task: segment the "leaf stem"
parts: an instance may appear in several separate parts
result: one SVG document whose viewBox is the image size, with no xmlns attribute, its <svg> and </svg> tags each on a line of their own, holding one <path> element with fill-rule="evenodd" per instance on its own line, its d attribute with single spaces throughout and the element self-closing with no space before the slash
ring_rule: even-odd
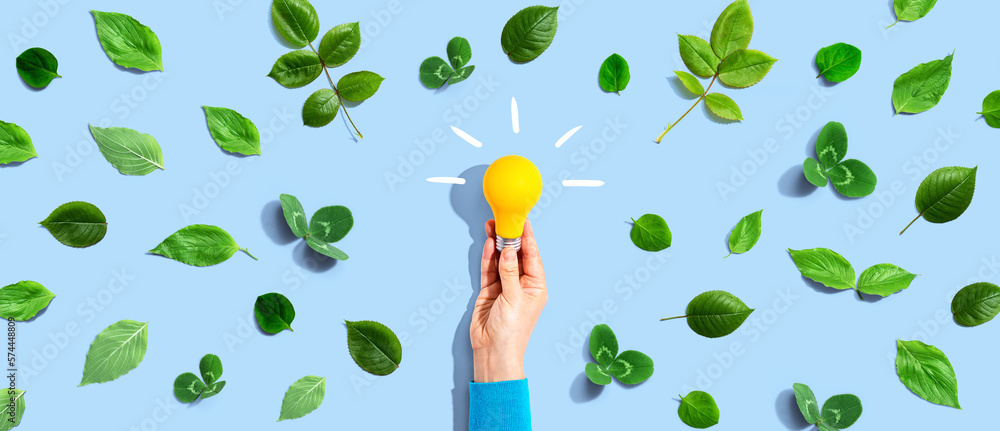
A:
<svg viewBox="0 0 1000 431">
<path fill-rule="evenodd" d="M 890 25 L 886 27 L 886 29 L 890 28 L 897 24 L 899 21 L 898 17 L 897 20 L 893 23 Z"/>
<path fill-rule="evenodd" d="M 899 234 L 901 235 L 915 222 L 923 215 L 923 212 L 921 212 L 918 216 L 909 223 Z"/>
<path fill-rule="evenodd" d="M 733 254 L 734 253 L 731 253 L 725 256 L 724 255 L 724 259 L 727 258 Z"/>
<path fill-rule="evenodd" d="M 676 319 L 689 317 L 688 315 L 685 315 L 681 316 L 677 316 L 673 317 L 665 318 L 660 319 L 660 321 L 664 321 Z"/>
<path fill-rule="evenodd" d="M 855 289 L 857 294 L 859 298 L 859 299 L 864 300 L 864 296 L 863 298 L 861 291 L 856 288 Z"/>
<path fill-rule="evenodd" d="M 703 93 L 698 99 L 679 119 L 669 126 L 656 138 L 655 142 L 660 143 L 665 135 L 689 113 L 703 100 L 706 98 L 709 91 L 714 83 L 718 77 L 718 72 L 713 77 L 710 83 Z"/>
<path fill-rule="evenodd" d="M 247 248 L 242 248 L 244 249 L 240 249 L 244 252 L 249 256 L 255 260 L 255 261 L 259 260 L 249 252 Z"/>
<path fill-rule="evenodd" d="M 329 72 L 324 60 L 320 57 L 322 68 L 331 86 L 338 98 L 339 103 L 345 115 L 354 129 L 359 138 L 363 140 L 363 136 L 358 129 L 351 118 L 344 103 L 344 101 Z M 319 56 L 318 52 L 316 51 L 311 42 L 309 44 L 310 49 Z"/>
</svg>

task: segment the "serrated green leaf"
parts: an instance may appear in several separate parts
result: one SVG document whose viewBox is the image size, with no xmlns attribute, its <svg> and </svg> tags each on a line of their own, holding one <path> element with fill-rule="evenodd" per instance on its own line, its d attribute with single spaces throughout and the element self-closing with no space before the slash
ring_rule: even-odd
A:
<svg viewBox="0 0 1000 431">
<path fill-rule="evenodd" d="M 951 310 L 957 323 L 964 326 L 977 326 L 992 320 L 1000 311 L 1000 287 L 992 283 L 978 282 L 964 287 L 955 295 L 951 304 Z"/>
<path fill-rule="evenodd" d="M 846 155 L 848 147 L 848 137 L 845 128 L 842 123 L 831 121 L 826 124 L 820 132 L 816 141 L 816 151 L 820 164 L 831 167 L 836 165 L 842 161 Z"/>
<path fill-rule="evenodd" d="M 44 220 L 40 222 L 59 242 L 70 247 L 81 248 L 89 247 L 98 243 L 103 239 L 107 231 L 107 221 L 103 213 L 94 205 L 84 202 L 70 202 L 59 206 Z"/>
<path fill-rule="evenodd" d="M 728 242 L 731 254 L 737 254 L 744 253 L 752 249 L 758 240 L 761 234 L 761 227 L 762 209 L 742 218 L 732 230 L 729 237 Z"/>
<path fill-rule="evenodd" d="M 337 67 L 344 64 L 354 57 L 360 48 L 361 40 L 361 34 L 359 22 L 347 23 L 336 26 L 327 32 L 321 41 L 318 52 L 324 63 L 327 67 Z"/>
<path fill-rule="evenodd" d="M 264 331 L 273 334 L 279 333 L 287 329 L 293 331 L 290 325 L 293 321 L 295 317 L 295 311 L 291 302 L 283 295 L 279 293 L 269 293 L 258 296 L 255 303 L 254 312 L 256 320 L 260 328 Z"/>
<path fill-rule="evenodd" d="M 739 88 L 745 88 L 754 85 L 763 79 L 777 60 L 762 52 L 755 50 L 741 49 L 733 52 L 722 61 L 718 68 L 718 79 L 723 83 L 729 86 Z"/>
<path fill-rule="evenodd" d="M 390 374 L 400 367 L 402 348 L 398 338 L 389 328 L 380 323 L 372 321 L 346 321 L 348 336 L 348 346 L 350 354 L 359 367 L 372 374 L 382 376 Z"/>
<path fill-rule="evenodd" d="M 202 378 L 207 385 L 210 385 L 218 381 L 223 373 L 223 368 L 221 360 L 217 355 L 211 354 L 206 354 L 200 361 L 199 366 L 199 370 Z"/>
<path fill-rule="evenodd" d="M 222 229 L 216 226 L 197 224 L 182 228 L 168 237 L 149 253 L 156 254 L 193 266 L 210 266 L 218 264 L 227 260 L 238 251 L 242 250 L 252 257 L 246 250 L 238 246 L 232 236 Z"/>
<path fill-rule="evenodd" d="M 148 322 L 144 323 L 130 320 L 121 320 L 109 326 L 98 334 L 92 343 L 87 354 L 80 386 L 96 383 L 102 383 L 114 380 L 126 374 L 137 367 L 142 361 L 147 349 Z"/>
<path fill-rule="evenodd" d="M 830 181 L 839 193 L 848 197 L 862 197 L 870 195 L 875 190 L 877 183 L 877 178 L 874 172 L 864 163 L 854 159 L 848 159 L 834 166 L 827 171 Z"/>
<path fill-rule="evenodd" d="M 183 403 L 190 403 L 196 400 L 206 388 L 205 384 L 194 374 L 189 372 L 187 372 L 178 376 L 174 382 L 174 393 L 178 400 Z"/>
<path fill-rule="evenodd" d="M 369 98 L 375 94 L 379 88 L 384 78 L 374 72 L 366 71 L 360 71 L 347 74 L 340 79 L 337 84 L 337 89 L 343 99 L 355 102 L 360 102 Z"/>
<path fill-rule="evenodd" d="M 298 199 L 294 196 L 282 193 L 279 197 L 284 217 L 292 233 L 298 237 L 303 238 L 309 235 L 307 221 L 304 210 Z"/>
<path fill-rule="evenodd" d="M 312 82 L 322 74 L 323 68 L 321 59 L 317 54 L 311 51 L 303 50 L 297 50 L 282 55 L 274 64 L 271 71 L 267 75 L 286 88 L 296 88 L 304 86 Z"/>
<path fill-rule="evenodd" d="M 897 340 L 897 348 L 896 369 L 901 382 L 917 395 L 931 403 L 960 408 L 957 392 L 957 378 L 950 362 L 945 354 L 935 347 L 916 340 L 910 341 Z"/>
<path fill-rule="evenodd" d="M 421 63 L 419 71 L 419 76 L 422 83 L 427 87 L 431 89 L 439 88 L 448 82 L 454 71 L 444 59 L 434 56 L 426 59 Z"/>
<path fill-rule="evenodd" d="M 349 256 L 344 252 L 338 248 L 317 238 L 311 236 L 306 238 L 307 245 L 318 253 L 341 261 L 348 260 Z"/>
<path fill-rule="evenodd" d="M 733 100 L 724 94 L 716 93 L 711 93 L 706 96 L 705 101 L 707 107 L 712 113 L 724 119 L 735 121 L 739 121 L 743 120 L 743 117 L 739 107 Z"/>
<path fill-rule="evenodd" d="M 47 307 L 55 295 L 39 283 L 32 281 L 23 281 L 3 287 L 0 291 L 0 317 L 21 321 L 28 320 L 36 316 L 38 312 Z"/>
<path fill-rule="evenodd" d="M 617 356 L 613 363 L 608 368 L 608 372 L 617 379 L 624 384 L 631 385 L 642 383 L 651 377 L 654 371 L 654 364 L 651 358 L 640 352 L 632 350 L 626 350 Z"/>
<path fill-rule="evenodd" d="M 855 271 L 849 262 L 839 254 L 826 248 L 816 248 L 812 249 L 799 250 L 787 249 L 796 266 L 803 276 L 831 288 L 843 290 L 855 288 Z"/>
<path fill-rule="evenodd" d="M 701 391 L 692 391 L 686 396 L 681 396 L 681 403 L 678 409 L 678 416 L 685 424 L 691 427 L 701 429 L 708 428 L 719 423 L 720 413 L 717 405 L 713 397 L 708 393 Z"/>
<path fill-rule="evenodd" d="M 678 34 L 679 51 L 682 59 L 690 71 L 699 76 L 707 78 L 714 76 L 721 61 L 715 53 L 708 42 L 696 36 Z"/>
<path fill-rule="evenodd" d="M 944 167 L 934 171 L 923 180 L 916 193 L 915 204 L 919 215 L 901 232 L 901 234 L 920 217 L 932 223 L 944 223 L 952 221 L 961 216 L 969 206 L 973 198 L 978 167 L 971 168 L 959 167 Z"/>
<path fill-rule="evenodd" d="M 717 338 L 730 334 L 736 330 L 754 310 L 746 306 L 741 300 L 731 293 L 719 290 L 703 292 L 697 296 L 688 304 L 685 317 L 690 328 L 696 333 L 708 338 Z M 669 318 L 664 320 L 675 319 Z"/>
<path fill-rule="evenodd" d="M 309 230 L 310 237 L 315 238 L 328 243 L 334 243 L 339 241 L 345 237 L 353 227 L 354 221 L 351 211 L 345 206 L 336 205 L 322 208 L 312 215 Z"/>
<path fill-rule="evenodd" d="M 821 416 L 821 423 L 838 430 L 847 428 L 854 424 L 860 417 L 863 410 L 861 402 L 857 396 L 850 394 L 842 394 L 833 396 L 825 401 L 822 408 Z"/>
<path fill-rule="evenodd" d="M 862 54 L 861 50 L 852 45 L 844 43 L 836 43 L 819 50 L 816 57 L 816 64 L 821 73 L 816 77 L 823 76 L 830 82 L 843 82 L 855 75 L 859 69 L 862 59 Z"/>
<path fill-rule="evenodd" d="M 806 158 L 803 164 L 803 171 L 806 179 L 812 184 L 818 187 L 825 187 L 828 183 L 828 178 L 826 168 L 816 160 L 812 158 Z"/>
<path fill-rule="evenodd" d="M 308 97 L 303 106 L 302 115 L 304 125 L 311 127 L 321 127 L 326 125 L 333 121 L 339 112 L 340 106 L 340 102 L 335 91 L 325 88 L 318 90 Z"/>
<path fill-rule="evenodd" d="M 312 412 L 321 405 L 325 396 L 325 377 L 309 376 L 305 376 L 292 384 L 286 392 L 282 400 L 281 410 L 278 421 L 300 418 Z"/>
<path fill-rule="evenodd" d="M 895 22 L 888 27 L 891 27 L 901 20 L 906 21 L 915 21 L 929 13 L 936 3 L 937 0 L 894 0 L 893 4 L 895 13 L 897 18 Z"/>
<path fill-rule="evenodd" d="M 893 264 L 884 263 L 875 265 L 864 270 L 859 277 L 857 284 L 857 290 L 863 293 L 885 297 L 908 288 L 912 281 L 917 276 Z"/>
<path fill-rule="evenodd" d="M 619 346 L 615 335 L 608 325 L 604 324 L 600 324 L 594 326 L 590 335 L 589 342 L 590 353 L 600 366 L 605 369 L 610 366 L 618 355 Z"/>
<path fill-rule="evenodd" d="M 94 17 L 98 38 L 105 52 L 113 62 L 124 68 L 136 68 L 144 71 L 163 70 L 161 54 L 161 45 L 155 33 L 149 28 L 130 16 L 124 14 L 91 10 Z"/>
<path fill-rule="evenodd" d="M 625 59 L 615 52 L 602 63 L 599 72 L 599 83 L 602 89 L 607 92 L 614 92 L 620 95 L 620 92 L 626 88 L 630 80 L 630 73 L 628 64 Z"/>
<path fill-rule="evenodd" d="M 902 112 L 909 113 L 919 113 L 930 109 L 937 105 L 948 88 L 952 72 L 953 53 L 940 60 L 934 60 L 917 66 L 897 78 L 893 86 L 892 101 L 897 114 Z"/>
<path fill-rule="evenodd" d="M 449 42 L 447 46 L 447 53 L 448 59 L 452 67 L 456 70 L 461 69 L 468 64 L 471 59 L 472 53 L 471 46 L 467 39 L 460 37 L 454 37 Z"/>
<path fill-rule="evenodd" d="M 90 131 L 106 160 L 122 174 L 139 176 L 148 174 L 158 169 L 163 170 L 163 155 L 160 146 L 152 136 L 128 128 L 103 128 L 90 126 Z"/>
<path fill-rule="evenodd" d="M 682 84 L 688 91 L 694 95 L 699 96 L 704 94 L 705 90 L 700 81 L 694 76 L 686 72 L 680 71 L 674 71 L 679 80 Z"/>
<path fill-rule="evenodd" d="M 58 66 L 58 61 L 52 53 L 42 48 L 29 48 L 20 54 L 16 59 L 16 66 L 19 76 L 30 86 L 37 89 L 44 88 L 49 85 L 54 78 L 61 77 L 57 72 Z"/>
<path fill-rule="evenodd" d="M 793 384 L 793 389 L 796 401 L 805 421 L 811 424 L 815 424 L 820 421 L 820 412 L 818 402 L 810 387 L 804 384 L 798 383 Z"/>
<path fill-rule="evenodd" d="M 711 35 L 711 47 L 718 58 L 724 59 L 734 52 L 748 47 L 753 34 L 753 19 L 747 0 L 737 0 L 730 4 L 719 16 L 713 27 Z"/>
<path fill-rule="evenodd" d="M 37 154 L 30 137 L 25 130 L 16 124 L 0 121 L 0 164 L 6 164 L 26 161 L 37 156 Z"/>
<path fill-rule="evenodd" d="M 259 131 L 253 122 L 232 109 L 215 107 L 203 106 L 210 133 L 217 145 L 227 152 L 245 155 L 261 155 Z"/>
<path fill-rule="evenodd" d="M 977 113 L 984 116 L 985 120 L 990 127 L 996 128 L 1000 128 L 1000 90 L 998 90 L 990 93 L 984 98 L 982 111 Z"/>
<path fill-rule="evenodd" d="M 502 30 L 501 39 L 501 46 L 504 53 L 513 61 L 521 63 L 532 61 L 539 56 L 551 45 L 557 30 L 557 15 L 558 7 L 530 6 L 516 13 L 513 17 L 509 19 Z"/>
<path fill-rule="evenodd" d="M 645 214 L 637 220 L 633 219 L 633 226 L 630 233 L 630 237 L 633 243 L 642 250 L 653 252 L 657 252 L 670 247 L 672 240 L 672 236 L 669 227 L 665 221 L 661 216 L 654 214 Z"/>
<path fill-rule="evenodd" d="M 448 81 L 449 85 L 455 84 L 463 81 L 467 79 L 472 74 L 475 69 L 476 65 L 470 65 L 457 70 L 453 73 Z"/>
<path fill-rule="evenodd" d="M 297 47 L 302 48 L 315 40 L 319 32 L 319 21 L 317 13 L 308 0 L 274 0 L 271 9 L 272 22 L 277 30 L 287 42 Z"/>
<path fill-rule="evenodd" d="M 612 381 L 612 377 L 605 368 L 595 363 L 586 363 L 585 368 L 585 373 L 591 382 L 598 385 L 609 385 Z"/>
</svg>

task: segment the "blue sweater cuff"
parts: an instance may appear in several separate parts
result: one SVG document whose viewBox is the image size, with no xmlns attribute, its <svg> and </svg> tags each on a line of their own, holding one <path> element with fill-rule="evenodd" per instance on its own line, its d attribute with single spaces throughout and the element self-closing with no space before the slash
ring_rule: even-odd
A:
<svg viewBox="0 0 1000 431">
<path fill-rule="evenodd" d="M 528 384 L 527 379 L 489 383 L 480 383 L 470 382 L 470 404 L 469 431 L 531 431 L 531 422 Z"/>
</svg>

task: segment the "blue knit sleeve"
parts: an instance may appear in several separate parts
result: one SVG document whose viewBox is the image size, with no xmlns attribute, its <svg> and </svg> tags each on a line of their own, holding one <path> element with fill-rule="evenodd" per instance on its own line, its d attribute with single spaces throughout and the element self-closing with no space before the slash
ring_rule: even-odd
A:
<svg viewBox="0 0 1000 431">
<path fill-rule="evenodd" d="M 531 421 L 528 385 L 527 379 L 489 383 L 470 383 L 470 404 L 469 431 L 531 431 Z"/>
</svg>

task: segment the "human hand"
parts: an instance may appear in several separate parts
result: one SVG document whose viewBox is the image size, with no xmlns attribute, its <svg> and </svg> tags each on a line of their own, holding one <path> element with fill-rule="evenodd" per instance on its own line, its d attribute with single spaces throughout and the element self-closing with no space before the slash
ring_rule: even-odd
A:
<svg viewBox="0 0 1000 431">
<path fill-rule="evenodd" d="M 495 244 L 495 221 L 490 219 L 485 226 L 488 239 L 484 247 L 481 265 L 481 290 L 474 307 L 470 328 L 470 334 L 474 360 L 474 382 L 482 383 L 524 379 L 523 358 L 533 329 L 547 300 L 547 292 L 543 267 L 530 223 L 526 222 L 522 237 L 520 255 L 511 246 L 498 253 Z"/>
</svg>

